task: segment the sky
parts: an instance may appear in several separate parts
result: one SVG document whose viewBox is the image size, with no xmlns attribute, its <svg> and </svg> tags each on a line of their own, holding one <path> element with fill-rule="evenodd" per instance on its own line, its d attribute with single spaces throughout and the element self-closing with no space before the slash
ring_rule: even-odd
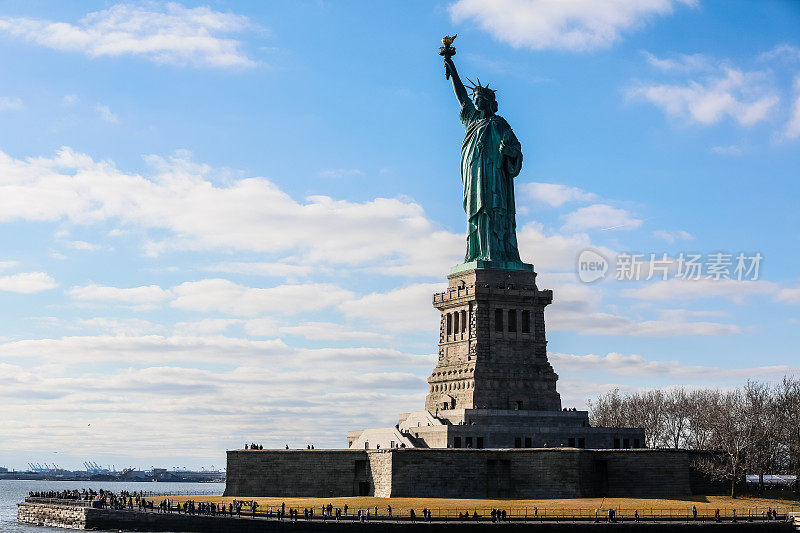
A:
<svg viewBox="0 0 800 533">
<path fill-rule="evenodd" d="M 254 441 L 268 447 L 344 447 L 346 430 L 395 425 L 399 413 L 422 409 L 438 341 L 438 316 L 430 296 L 445 287 L 448 270 L 464 259 L 466 220 L 461 201 L 459 108 L 437 52 L 443 35 L 457 33 L 455 62 L 461 74 L 496 88 L 500 111 L 521 141 L 525 164 L 515 183 L 520 254 L 537 268 L 539 288 L 554 289 L 554 302 L 546 311 L 549 355 L 565 407 L 586 408 L 589 400 L 615 388 L 628 392 L 660 387 L 734 387 L 753 379 L 769 382 L 800 373 L 800 211 L 800 4 L 792 1 L 686 0 L 629 1 L 469 0 L 386 2 L 73 2 L 0 0 L 0 465 L 21 469 L 30 461 L 77 469 L 86 460 L 119 467 L 224 467 L 225 451 Z"/>
</svg>

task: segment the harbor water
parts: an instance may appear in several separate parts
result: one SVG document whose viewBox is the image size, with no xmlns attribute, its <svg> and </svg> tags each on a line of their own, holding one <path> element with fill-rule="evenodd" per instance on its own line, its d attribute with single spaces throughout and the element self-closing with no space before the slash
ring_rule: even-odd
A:
<svg viewBox="0 0 800 533">
<path fill-rule="evenodd" d="M 23 501 L 30 491 L 58 491 L 87 488 L 91 488 L 95 490 L 104 489 L 117 493 L 124 490 L 131 491 L 150 491 L 158 493 L 199 494 L 223 494 L 225 483 L 170 483 L 138 482 L 110 482 L 60 481 L 0 480 L 0 533 L 27 533 L 62 532 L 66 530 L 18 524 L 16 518 L 17 509 L 16 504 Z"/>
</svg>

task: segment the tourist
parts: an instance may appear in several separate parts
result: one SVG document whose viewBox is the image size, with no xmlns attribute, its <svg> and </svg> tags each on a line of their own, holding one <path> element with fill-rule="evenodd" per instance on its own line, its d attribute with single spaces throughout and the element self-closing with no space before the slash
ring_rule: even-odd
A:
<svg viewBox="0 0 800 533">
<path fill-rule="evenodd" d="M 698 512 L 696 507 L 694 504 L 692 507 L 692 514 L 694 521 L 695 519 L 696 521 Z"/>
<path fill-rule="evenodd" d="M 391 505 L 388 505 L 387 508 L 388 517 L 391 518 L 392 516 L 392 509 Z M 346 512 L 346 505 L 345 507 L 345 514 Z"/>
</svg>

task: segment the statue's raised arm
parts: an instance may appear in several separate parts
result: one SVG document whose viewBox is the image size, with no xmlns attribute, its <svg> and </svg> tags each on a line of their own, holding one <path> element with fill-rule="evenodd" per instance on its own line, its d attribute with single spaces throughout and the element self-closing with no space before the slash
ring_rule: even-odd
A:
<svg viewBox="0 0 800 533">
<path fill-rule="evenodd" d="M 454 63 L 451 58 L 445 58 L 445 68 L 452 82 L 453 88 L 460 105 L 464 106 L 472 103 L 468 93 L 462 81 L 461 81 Z"/>
<path fill-rule="evenodd" d="M 458 34 L 451 36 L 445 36 L 442 40 L 443 47 L 440 47 L 439 54 L 444 57 L 445 73 L 446 79 L 451 79 L 456 96 L 459 102 L 462 107 L 466 105 L 471 104 L 471 100 L 466 89 L 459 76 L 452 58 L 455 55 L 456 51 L 452 44 Z"/>
</svg>

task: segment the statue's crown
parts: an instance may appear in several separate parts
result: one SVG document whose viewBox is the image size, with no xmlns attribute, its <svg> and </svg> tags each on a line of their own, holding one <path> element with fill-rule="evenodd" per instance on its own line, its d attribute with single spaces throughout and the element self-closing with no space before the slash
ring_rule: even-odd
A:
<svg viewBox="0 0 800 533">
<path fill-rule="evenodd" d="M 473 82 L 471 79 L 467 78 L 468 82 L 472 85 L 467 86 L 471 90 L 473 94 L 480 92 L 488 92 L 493 96 L 497 91 L 489 88 L 489 84 L 482 86 L 478 77 L 477 79 L 477 83 Z"/>
</svg>

